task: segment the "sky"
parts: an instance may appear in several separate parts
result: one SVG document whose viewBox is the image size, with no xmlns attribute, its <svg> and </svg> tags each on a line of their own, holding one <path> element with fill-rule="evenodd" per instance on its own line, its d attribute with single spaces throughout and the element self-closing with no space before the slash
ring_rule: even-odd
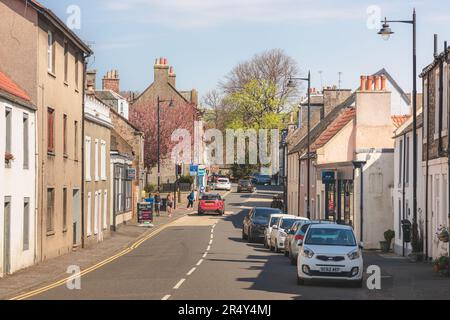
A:
<svg viewBox="0 0 450 320">
<path fill-rule="evenodd" d="M 450 41 L 450 2 L 446 0 L 386 0 L 382 1 L 348 0 L 125 0 L 39 0 L 56 13 L 64 22 L 71 23 L 73 8 L 79 9 L 79 28 L 73 30 L 84 40 L 92 46 L 94 57 L 90 59 L 89 68 L 97 70 L 98 85 L 102 76 L 110 69 L 119 69 L 121 90 L 144 90 L 153 80 L 153 65 L 156 58 L 166 57 L 177 73 L 177 88 L 184 90 L 196 88 L 201 96 L 216 86 L 234 66 L 268 49 L 280 48 L 297 61 L 302 77 L 311 69 L 312 87 L 339 85 L 339 73 L 341 73 L 341 88 L 358 88 L 360 75 L 371 74 L 385 67 L 407 92 L 412 89 L 412 26 L 407 24 L 391 24 L 394 33 L 388 42 L 377 35 L 378 17 L 394 20 L 408 20 L 412 18 L 412 9 L 416 8 L 417 20 L 418 73 L 433 60 L 433 34 L 439 34 L 439 51 L 443 50 L 445 40 Z"/>
</svg>

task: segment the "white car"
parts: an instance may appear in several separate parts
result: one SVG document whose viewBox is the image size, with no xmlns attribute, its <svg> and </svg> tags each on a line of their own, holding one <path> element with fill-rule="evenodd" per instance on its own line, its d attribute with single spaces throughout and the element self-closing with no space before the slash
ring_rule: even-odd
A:
<svg viewBox="0 0 450 320">
<path fill-rule="evenodd" d="M 269 221 L 268 225 L 265 230 L 264 243 L 264 247 L 269 248 L 270 246 L 270 237 L 272 230 L 272 226 L 277 225 L 279 220 L 282 216 L 285 216 L 285 214 L 272 214 L 269 219 Z"/>
<path fill-rule="evenodd" d="M 350 226 L 334 224 L 313 224 L 308 229 L 303 241 L 299 240 L 297 243 L 301 248 L 299 252 L 297 263 L 297 281 L 299 285 L 304 284 L 305 280 L 340 281 L 345 281 L 353 283 L 356 287 L 362 287 L 363 264 L 362 249 L 362 243 L 358 244 L 353 230 Z"/>
<path fill-rule="evenodd" d="M 309 220 L 306 218 L 290 215 L 285 215 L 279 219 L 278 223 L 272 226 L 272 229 L 270 234 L 269 245 L 271 251 L 280 252 L 285 249 L 285 240 L 287 236 L 287 230 L 292 226 L 295 221 L 300 220 Z"/>
<path fill-rule="evenodd" d="M 225 190 L 230 191 L 232 186 L 230 180 L 227 178 L 219 178 L 216 183 L 215 185 L 215 189 L 218 190 Z"/>
</svg>

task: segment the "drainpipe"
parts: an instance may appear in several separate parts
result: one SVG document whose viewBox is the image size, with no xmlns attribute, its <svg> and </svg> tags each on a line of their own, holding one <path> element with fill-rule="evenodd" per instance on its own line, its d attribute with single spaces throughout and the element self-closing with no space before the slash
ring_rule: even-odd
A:
<svg viewBox="0 0 450 320">
<path fill-rule="evenodd" d="M 442 157 L 447 156 L 445 151 L 443 147 L 443 139 L 442 135 L 443 123 L 442 116 L 443 118 L 443 63 L 442 59 L 439 63 L 439 104 L 438 108 L 439 115 L 438 136 L 438 153 L 440 157 Z"/>
<path fill-rule="evenodd" d="M 429 199 L 428 195 L 429 191 L 429 138 L 429 115 L 430 117 L 429 106 L 430 98 L 429 96 L 430 76 L 428 72 L 427 77 L 427 104 L 426 117 L 427 121 L 424 125 L 426 129 L 426 133 L 425 131 L 427 141 L 426 144 L 427 145 L 426 152 L 426 168 L 425 191 L 425 246 L 425 252 L 426 260 L 428 260 L 428 254 L 429 256 L 428 247 L 428 216 L 429 208 L 428 210 L 429 204 L 428 206 Z"/>
<path fill-rule="evenodd" d="M 82 110 L 81 125 L 82 133 L 81 144 L 82 148 L 81 157 L 81 164 L 82 169 L 81 178 L 81 233 L 81 247 L 84 248 L 85 246 L 85 231 L 84 233 L 85 219 L 84 220 L 85 212 L 84 208 L 85 200 L 85 121 L 84 117 L 85 107 L 85 90 L 87 66 L 87 59 L 91 54 L 87 54 L 83 56 L 83 65 L 82 98 Z"/>
<path fill-rule="evenodd" d="M 301 169 L 301 154 L 302 153 L 298 152 L 298 163 L 299 169 L 298 171 L 299 175 L 298 180 L 298 208 L 297 216 L 300 216 L 300 212 L 301 198 L 301 178 L 302 174 Z"/>
<path fill-rule="evenodd" d="M 287 213 L 288 209 L 288 195 L 289 175 L 288 167 L 289 163 L 289 155 L 287 151 L 287 147 L 286 144 L 285 144 L 283 152 L 283 166 L 284 164 L 283 175 L 285 180 L 284 183 L 285 183 L 284 188 L 284 212 Z"/>
<path fill-rule="evenodd" d="M 405 181 L 406 175 L 406 133 L 404 133 L 403 138 L 403 151 L 402 149 L 403 155 L 403 169 L 402 188 L 402 219 L 405 219 L 406 215 L 405 196 L 405 191 L 406 185 Z M 405 256 L 405 243 L 403 235 L 402 236 L 402 256 Z M 408 149 L 409 151 L 409 147 L 408 145 Z"/>
<path fill-rule="evenodd" d="M 448 91 L 447 93 L 447 105 L 445 106 L 447 109 L 447 163 L 448 166 L 447 171 L 447 184 L 448 199 L 450 199 L 450 145 L 450 116 L 449 112 Z M 448 67 L 450 60 L 448 57 L 449 53 L 448 50 L 447 41 L 444 42 L 445 50 L 445 56 L 444 58 L 447 64 L 447 80 L 449 79 L 448 76 Z M 448 214 L 448 224 L 450 227 L 450 205 L 447 205 L 449 211 Z M 448 267 L 447 273 L 450 274 L 450 263 Z M 445 86 L 449 86 L 450 84 L 449 82 L 444 84 Z M 450 244 L 449 246 L 449 258 L 450 256 Z"/>
</svg>

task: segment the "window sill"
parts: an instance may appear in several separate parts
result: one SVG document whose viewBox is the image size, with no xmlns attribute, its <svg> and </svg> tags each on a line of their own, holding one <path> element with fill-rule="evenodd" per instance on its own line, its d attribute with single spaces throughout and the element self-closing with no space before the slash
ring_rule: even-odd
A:
<svg viewBox="0 0 450 320">
<path fill-rule="evenodd" d="M 85 178 L 85 182 L 90 182 L 93 180 L 90 178 Z"/>
<path fill-rule="evenodd" d="M 434 140 L 436 140 L 440 137 L 439 136 L 436 132 L 433 137 L 434 137 Z"/>
<path fill-rule="evenodd" d="M 48 75 L 55 79 L 56 79 L 56 76 L 52 71 L 48 70 Z"/>
<path fill-rule="evenodd" d="M 77 89 L 73 90 L 77 93 L 79 93 L 79 89 Z"/>
<path fill-rule="evenodd" d="M 53 231 L 50 231 L 46 232 L 46 234 L 47 238 L 48 237 L 56 235 L 55 234 L 55 232 Z"/>
<path fill-rule="evenodd" d="M 63 158 L 67 160 L 69 158 L 68 154 L 64 154 L 63 157 Z"/>
<path fill-rule="evenodd" d="M 48 151 L 47 154 L 49 156 L 55 157 L 56 156 L 55 152 L 51 151 Z"/>
<path fill-rule="evenodd" d="M 446 130 L 442 130 L 441 133 L 441 137 L 446 137 L 448 133 L 448 131 Z"/>
<path fill-rule="evenodd" d="M 64 228 L 63 231 L 63 233 L 67 233 L 68 229 L 66 228 Z"/>
<path fill-rule="evenodd" d="M 67 81 L 64 81 L 64 84 L 67 88 L 69 85 Z"/>
</svg>

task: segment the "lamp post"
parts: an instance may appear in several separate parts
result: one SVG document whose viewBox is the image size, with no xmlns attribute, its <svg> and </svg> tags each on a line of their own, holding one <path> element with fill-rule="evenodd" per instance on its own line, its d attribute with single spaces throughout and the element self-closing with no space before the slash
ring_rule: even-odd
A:
<svg viewBox="0 0 450 320">
<path fill-rule="evenodd" d="M 168 100 L 162 100 L 158 95 L 157 100 L 157 156 L 158 160 L 157 167 L 158 172 L 157 183 L 157 190 L 160 191 L 160 183 L 161 173 L 160 168 L 161 170 L 160 159 L 160 115 L 161 103 L 164 103 L 169 102 L 169 108 L 173 107 L 173 101 L 172 99 Z"/>
<path fill-rule="evenodd" d="M 413 120 L 413 223 L 417 223 L 417 156 L 417 121 L 417 69 L 416 46 L 416 12 L 413 8 L 412 20 L 388 20 L 380 21 L 383 23 L 382 27 L 378 33 L 384 40 L 388 40 L 394 32 L 390 29 L 389 23 L 401 23 L 408 24 L 412 25 L 413 45 L 413 87 L 412 98 Z"/>
<path fill-rule="evenodd" d="M 287 86 L 290 87 L 295 87 L 295 81 L 307 81 L 308 83 L 307 99 L 308 99 L 307 122 L 307 218 L 311 220 L 310 205 L 310 187 L 311 183 L 310 178 L 310 109 L 311 79 L 311 75 L 309 70 L 307 78 L 296 78 L 290 77 Z M 300 184 L 300 174 L 299 176 L 299 186 Z"/>
<path fill-rule="evenodd" d="M 364 189 L 363 169 L 366 162 L 367 161 L 354 161 L 352 162 L 354 169 L 360 169 L 360 241 L 363 242 L 363 225 L 364 227 L 363 221 L 364 217 L 363 213 L 364 205 L 364 197 L 363 199 Z"/>
</svg>

